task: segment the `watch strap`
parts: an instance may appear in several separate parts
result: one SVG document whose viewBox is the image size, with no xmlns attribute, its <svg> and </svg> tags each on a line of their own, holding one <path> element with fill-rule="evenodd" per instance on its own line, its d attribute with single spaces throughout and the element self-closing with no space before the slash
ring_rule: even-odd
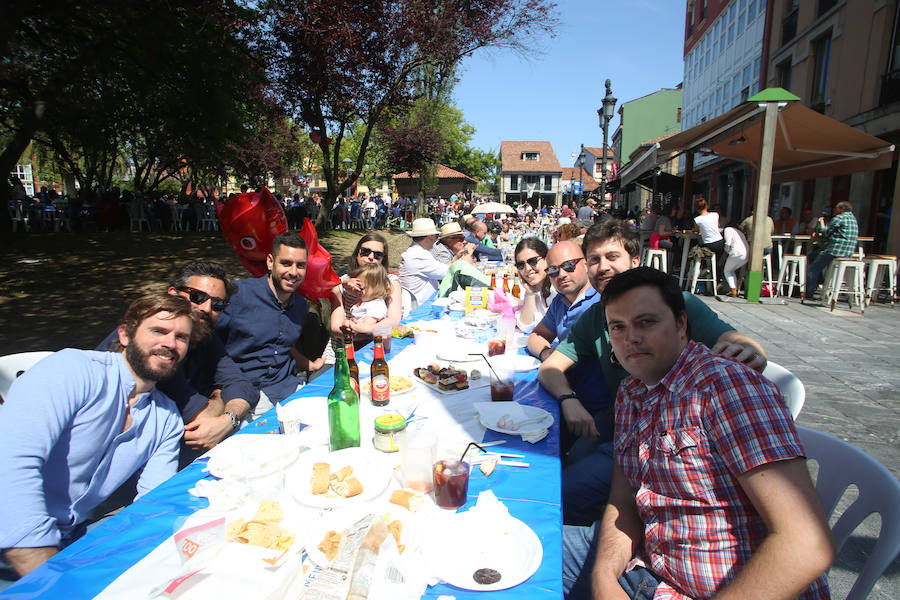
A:
<svg viewBox="0 0 900 600">
<path fill-rule="evenodd" d="M 559 396 L 557 400 L 560 404 L 565 400 L 572 398 L 577 398 L 578 394 L 574 392 L 570 392 L 570 393 L 563 394 Z"/>
<path fill-rule="evenodd" d="M 226 411 L 222 414 L 228 415 L 231 419 L 233 429 L 237 429 L 240 427 L 240 423 L 241 419 L 237 415 L 236 413 L 230 411 Z"/>
</svg>

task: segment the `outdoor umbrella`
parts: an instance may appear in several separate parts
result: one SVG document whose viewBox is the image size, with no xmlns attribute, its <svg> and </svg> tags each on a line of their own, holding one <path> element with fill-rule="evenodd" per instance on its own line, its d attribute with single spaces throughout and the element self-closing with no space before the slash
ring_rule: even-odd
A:
<svg viewBox="0 0 900 600">
<path fill-rule="evenodd" d="M 497 202 L 487 202 L 476 206 L 471 212 L 471 214 L 494 214 L 507 213 L 511 214 L 515 212 L 513 208 L 509 205 Z"/>
</svg>

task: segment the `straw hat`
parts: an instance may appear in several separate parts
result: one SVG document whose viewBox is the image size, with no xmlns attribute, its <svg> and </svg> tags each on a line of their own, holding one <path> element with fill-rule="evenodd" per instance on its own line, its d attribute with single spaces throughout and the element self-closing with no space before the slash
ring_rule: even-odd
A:
<svg viewBox="0 0 900 600">
<path fill-rule="evenodd" d="M 439 233 L 432 219 L 428 218 L 418 218 L 413 221 L 412 229 L 406 232 L 410 237 L 415 238 L 431 235 L 438 235 Z"/>
<path fill-rule="evenodd" d="M 440 234 L 439 239 L 443 239 L 453 235 L 464 234 L 458 222 L 457 221 L 453 221 L 443 225 L 440 229 Z"/>
</svg>

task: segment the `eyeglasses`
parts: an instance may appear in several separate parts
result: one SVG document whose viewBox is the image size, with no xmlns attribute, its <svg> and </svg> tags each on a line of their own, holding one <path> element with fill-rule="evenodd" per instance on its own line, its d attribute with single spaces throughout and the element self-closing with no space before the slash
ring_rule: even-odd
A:
<svg viewBox="0 0 900 600">
<path fill-rule="evenodd" d="M 217 312 L 221 312 L 229 305 L 229 301 L 223 298 L 212 297 L 206 292 L 188 286 L 184 286 L 179 289 L 180 291 L 188 293 L 190 301 L 194 304 L 199 306 L 211 299 L 211 309 Z"/>
<path fill-rule="evenodd" d="M 381 261 L 383 258 L 385 253 L 381 251 L 376 251 L 366 247 L 360 247 L 358 253 L 361 257 L 368 257 L 371 253 L 376 261 Z"/>
<path fill-rule="evenodd" d="M 584 258 L 579 256 L 579 258 L 570 260 L 564 262 L 558 266 L 548 266 L 547 271 L 548 276 L 552 278 L 558 276 L 560 269 L 564 270 L 569 273 L 573 273 L 579 261 L 580 261 Z"/>
<path fill-rule="evenodd" d="M 541 256 L 535 256 L 523 261 L 519 261 L 514 264 L 518 270 L 522 270 L 525 268 L 526 262 L 531 268 L 536 269 L 537 263 L 541 260 Z"/>
</svg>

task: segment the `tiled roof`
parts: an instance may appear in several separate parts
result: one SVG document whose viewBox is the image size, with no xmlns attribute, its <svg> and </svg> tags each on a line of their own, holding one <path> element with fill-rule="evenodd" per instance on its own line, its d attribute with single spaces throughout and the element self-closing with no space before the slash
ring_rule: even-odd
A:
<svg viewBox="0 0 900 600">
<path fill-rule="evenodd" d="M 503 172 L 527 172 L 560 173 L 561 167 L 550 142 L 546 141 L 501 141 L 501 167 Z M 522 152 L 539 152 L 539 160 L 522 160 Z"/>
<path fill-rule="evenodd" d="M 460 172 L 443 165 L 438 165 L 436 176 L 439 179 L 466 179 L 475 183 L 476 180 Z M 393 179 L 404 179 L 417 178 L 418 174 L 411 175 L 407 172 L 402 172 L 404 173 L 395 174 Z"/>
<path fill-rule="evenodd" d="M 561 179 L 565 181 L 569 180 L 576 181 L 583 179 L 585 189 L 594 189 L 598 184 L 596 181 L 588 171 L 584 169 L 563 167 L 562 169 L 563 173 Z"/>
<path fill-rule="evenodd" d="M 587 147 L 587 146 L 583 149 L 587 152 L 598 158 L 602 157 L 602 147 Z M 615 155 L 613 149 L 607 145 L 607 158 L 614 158 Z"/>
</svg>

